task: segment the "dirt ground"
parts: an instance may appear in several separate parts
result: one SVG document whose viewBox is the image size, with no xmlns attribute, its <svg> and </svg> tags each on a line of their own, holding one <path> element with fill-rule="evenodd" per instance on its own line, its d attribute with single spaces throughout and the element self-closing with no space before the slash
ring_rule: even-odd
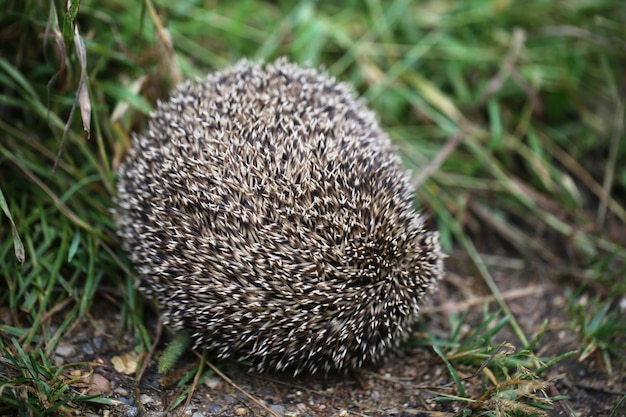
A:
<svg viewBox="0 0 626 417">
<path fill-rule="evenodd" d="M 300 376 L 296 378 L 283 374 L 256 374 L 247 372 L 246 366 L 232 362 L 218 363 L 219 368 L 234 384 L 215 374 L 199 384 L 188 407 L 179 406 L 173 412 L 166 409 L 182 391 L 174 384 L 192 366 L 197 363 L 197 356 L 188 353 L 176 366 L 174 373 L 166 379 L 156 373 L 156 366 L 152 360 L 137 390 L 134 375 L 116 371 L 120 369 L 119 360 L 132 357 L 137 341 L 122 329 L 118 310 L 106 299 L 92 307 L 92 318 L 74 329 L 71 336 L 61 344 L 57 359 L 61 363 L 88 362 L 94 370 L 94 390 L 101 390 L 105 396 L 116 400 L 116 406 L 88 406 L 87 415 L 130 416 L 241 416 L 268 415 L 268 411 L 255 401 L 262 402 L 277 416 L 434 416 L 469 415 L 470 404 L 458 401 L 444 402 L 436 399 L 458 394 L 444 364 L 427 343 L 420 343 L 426 331 L 444 340 L 449 331 L 448 315 L 469 310 L 468 319 L 464 331 L 470 332 L 479 321 L 486 303 L 492 311 L 498 310 L 482 281 L 474 275 L 467 263 L 452 256 L 448 265 L 449 275 L 430 303 L 424 307 L 422 327 L 404 349 L 384 363 L 342 375 L 328 376 Z M 580 349 L 581 344 L 576 332 L 568 326 L 567 300 L 563 291 L 570 283 L 567 277 L 556 278 L 522 262 L 503 258 L 494 260 L 490 268 L 499 287 L 529 339 L 536 334 L 544 320 L 548 320 L 548 329 L 535 350 L 539 358 L 551 358 L 568 351 Z M 558 363 L 543 375 L 549 382 L 542 388 L 548 396 L 567 399 L 554 402 L 546 414 L 552 416 L 609 416 L 626 416 L 626 401 L 615 408 L 626 392 L 626 371 L 623 361 L 613 360 L 613 374 L 608 373 L 599 353 L 579 363 L 577 354 Z M 490 386 L 488 379 L 476 369 L 458 369 L 463 377 L 467 393 L 477 400 Z M 508 327 L 497 335 L 501 340 L 520 346 Z M 490 406 L 507 410 L 506 398 L 501 403 Z"/>
</svg>

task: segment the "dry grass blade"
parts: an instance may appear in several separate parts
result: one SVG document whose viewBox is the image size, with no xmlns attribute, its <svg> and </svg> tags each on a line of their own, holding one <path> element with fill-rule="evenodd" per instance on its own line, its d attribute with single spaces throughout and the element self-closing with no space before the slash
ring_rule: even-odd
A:
<svg viewBox="0 0 626 417">
<path fill-rule="evenodd" d="M 616 106 L 611 135 L 611 143 L 609 148 L 609 152 L 605 169 L 604 180 L 602 186 L 603 191 L 600 205 L 598 209 L 597 218 L 597 223 L 602 226 L 605 221 L 608 200 L 610 199 L 611 191 L 614 182 L 617 158 L 620 145 L 623 139 L 624 129 L 624 120 L 626 117 L 624 102 L 620 98 L 616 97 Z M 626 218 L 621 219 L 626 223 Z"/>
<path fill-rule="evenodd" d="M 10 211 L 2 189 L 0 189 L 0 207 L 9 220 L 10 221 L 12 234 L 13 235 L 15 256 L 19 262 L 23 262 L 25 258 L 25 254 L 24 247 L 18 232 L 14 221 Z"/>
<path fill-rule="evenodd" d="M 47 84 L 47 98 L 48 120 L 49 125 L 51 87 L 54 83 L 64 71 L 66 67 L 67 57 L 65 42 L 58 23 L 58 17 L 55 4 L 54 2 L 50 2 L 50 9 L 43 40 L 44 43 L 43 48 L 45 61 L 48 61 L 46 43 L 50 37 L 55 41 L 55 56 L 59 63 L 58 69 Z"/>
<path fill-rule="evenodd" d="M 498 217 L 494 212 L 478 202 L 473 201 L 468 204 L 471 209 L 484 223 L 489 225 L 507 241 L 514 245 L 518 251 L 530 260 L 541 258 L 551 263 L 559 263 L 559 257 L 543 242 L 527 235 L 521 230 L 513 225 L 508 224 L 506 221 Z"/>
<path fill-rule="evenodd" d="M 171 37 L 168 30 L 166 29 L 153 5 L 151 0 L 144 0 L 156 29 L 157 33 L 157 37 L 160 47 L 159 49 L 158 62 L 161 74 L 167 74 L 172 87 L 181 83 L 183 79 L 182 74 L 178 65 Z"/>
<path fill-rule="evenodd" d="M 448 157 L 459 145 L 463 139 L 463 135 L 468 133 L 461 130 L 452 136 L 446 143 L 433 160 L 426 164 L 422 170 L 413 178 L 412 182 L 415 187 L 418 188 L 430 177 L 439 170 L 441 166 Z"/>
<path fill-rule="evenodd" d="M 0 151 L 5 157 L 13 162 L 26 176 L 29 179 L 48 195 L 61 212 L 73 223 L 79 227 L 96 236 L 103 237 L 102 233 L 94 228 L 68 208 L 56 194 L 41 180 L 29 169 L 16 158 L 4 147 L 0 146 Z"/>
<path fill-rule="evenodd" d="M 500 67 L 500 70 L 494 78 L 490 79 L 480 97 L 475 105 L 477 107 L 482 107 L 488 100 L 502 89 L 505 82 L 512 74 L 514 72 L 516 62 L 527 38 L 526 32 L 520 28 L 514 28 L 510 48 Z"/>
<path fill-rule="evenodd" d="M 546 142 L 548 149 L 554 157 L 579 179 L 594 195 L 598 197 L 601 202 L 607 209 L 613 213 L 624 223 L 626 223 L 626 211 L 618 201 L 614 197 L 606 193 L 604 189 L 580 163 L 567 151 L 556 144 L 551 142 Z"/>
<path fill-rule="evenodd" d="M 77 104 L 79 105 L 81 117 L 83 125 L 83 129 L 87 134 L 88 140 L 90 136 L 91 116 L 91 104 L 88 91 L 87 80 L 87 60 L 84 42 L 78 31 L 78 27 L 74 26 L 74 41 L 77 55 L 80 65 L 80 77 L 75 98 L 72 105 L 63 133 L 55 161 L 50 174 L 54 175 L 63 151 L 70 129 Z"/>
<path fill-rule="evenodd" d="M 91 125 L 91 102 L 89 96 L 87 80 L 87 56 L 84 41 L 78 31 L 78 26 L 75 26 L 75 32 L 74 39 L 77 57 L 80 64 L 80 77 L 77 95 L 84 131 L 87 135 L 87 139 L 90 139 Z"/>
<path fill-rule="evenodd" d="M 260 407 L 266 412 L 270 415 L 276 417 L 280 417 L 279 415 L 258 399 L 254 396 L 238 385 L 235 382 L 209 361 L 205 360 L 206 365 L 214 372 L 230 385 Z"/>
</svg>

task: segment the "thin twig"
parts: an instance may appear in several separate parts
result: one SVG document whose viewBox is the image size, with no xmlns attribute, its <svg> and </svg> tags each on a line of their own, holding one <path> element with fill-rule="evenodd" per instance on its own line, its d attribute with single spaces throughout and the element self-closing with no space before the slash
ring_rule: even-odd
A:
<svg viewBox="0 0 626 417">
<path fill-rule="evenodd" d="M 135 396 L 137 399 L 141 398 L 140 385 L 141 380 L 146 370 L 151 359 L 154 355 L 157 346 L 160 340 L 162 332 L 163 326 L 161 320 L 159 320 L 156 329 L 156 334 L 152 345 L 149 352 L 143 359 L 142 366 L 137 376 L 134 389 L 135 391 Z M 137 405 L 140 411 L 141 415 L 145 415 L 145 409 L 141 401 L 137 401 Z"/>
<path fill-rule="evenodd" d="M 179 414 L 182 417 L 185 412 L 188 408 L 191 402 L 194 393 L 197 387 L 200 378 L 203 372 L 203 365 L 208 362 L 206 359 L 206 352 L 204 352 L 198 368 L 195 375 L 191 386 L 185 402 Z"/>
<path fill-rule="evenodd" d="M 147 355 L 144 359 L 140 371 L 137 376 L 136 383 L 137 387 L 138 387 L 151 359 L 154 355 L 157 346 L 160 341 L 161 335 L 162 335 L 163 325 L 160 319 L 157 324 L 155 337 L 152 345 Z"/>
<path fill-rule="evenodd" d="M 208 367 L 225 381 L 252 401 L 271 415 L 275 417 L 279 417 L 277 413 L 272 410 L 264 404 L 241 387 L 239 386 L 227 376 L 223 373 L 209 361 L 204 360 Z M 197 356 L 199 354 L 196 352 Z"/>
<path fill-rule="evenodd" d="M 516 62 L 522 47 L 527 39 L 526 33 L 523 29 L 515 28 L 513 32 L 511 43 L 509 50 L 502 63 L 499 71 L 494 77 L 490 79 L 480 97 L 476 102 L 475 107 L 478 108 L 482 108 L 487 101 L 500 90 L 513 71 Z"/>
<path fill-rule="evenodd" d="M 626 211 L 610 194 L 606 194 L 603 188 L 591 175 L 588 171 L 583 168 L 580 163 L 567 152 L 555 143 L 546 140 L 545 144 L 548 148 L 549 152 L 555 157 L 555 159 L 571 172 L 592 192 L 599 198 L 601 202 L 619 218 L 622 222 L 626 223 Z"/>
<path fill-rule="evenodd" d="M 459 302 L 448 302 L 437 306 L 420 308 L 420 311 L 424 314 L 445 313 L 449 313 L 465 311 L 475 306 L 481 306 L 488 302 L 492 302 L 496 300 L 493 294 Z M 541 295 L 549 290 L 544 286 L 538 286 L 535 285 L 526 287 L 517 288 L 502 292 L 502 297 L 504 300 L 508 300 Z"/>
<path fill-rule="evenodd" d="M 418 188 L 431 176 L 436 172 L 453 151 L 457 148 L 461 141 L 461 137 L 466 133 L 462 128 L 449 139 L 433 160 L 425 166 L 413 180 L 413 185 Z"/>
</svg>

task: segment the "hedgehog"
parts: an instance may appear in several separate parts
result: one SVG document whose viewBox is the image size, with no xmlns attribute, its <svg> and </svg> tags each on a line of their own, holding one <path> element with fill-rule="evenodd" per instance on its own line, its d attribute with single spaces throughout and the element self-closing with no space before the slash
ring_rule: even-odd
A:
<svg viewBox="0 0 626 417">
<path fill-rule="evenodd" d="M 381 360 L 408 338 L 425 296 L 435 288 L 445 269 L 437 231 L 427 231 L 424 217 L 414 209 L 414 187 L 390 139 L 382 130 L 375 115 L 347 84 L 341 83 L 320 70 L 299 66 L 283 58 L 267 65 L 245 60 L 200 80 L 184 82 L 152 113 L 146 133 L 133 136 L 133 143 L 119 168 L 117 222 L 123 248 L 138 271 L 138 285 L 146 297 L 158 300 L 163 322 L 175 330 L 187 331 L 197 348 L 207 349 L 217 357 L 247 361 L 255 371 L 329 372 L 358 368 Z"/>
</svg>

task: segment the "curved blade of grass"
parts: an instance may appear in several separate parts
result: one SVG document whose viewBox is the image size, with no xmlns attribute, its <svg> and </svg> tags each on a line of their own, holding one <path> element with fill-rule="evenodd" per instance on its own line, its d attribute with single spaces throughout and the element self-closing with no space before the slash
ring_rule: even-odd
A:
<svg viewBox="0 0 626 417">
<path fill-rule="evenodd" d="M 0 187 L 0 207 L 4 213 L 8 218 L 10 222 L 14 243 L 14 247 L 15 255 L 18 261 L 23 262 L 25 258 L 25 254 L 24 247 L 19 235 L 14 221 L 3 193 Z"/>
<path fill-rule="evenodd" d="M 448 372 L 453 380 L 456 386 L 460 396 L 466 398 L 467 396 L 465 389 L 463 385 L 462 380 L 459 376 L 456 370 L 441 350 L 437 345 L 433 343 L 432 348 L 434 351 L 441 359 L 444 363 L 446 367 Z"/>
<path fill-rule="evenodd" d="M 10 152 L 4 147 L 0 146 L 0 153 L 10 160 L 34 183 L 47 194 L 62 213 L 73 223 L 79 227 L 96 236 L 103 238 L 104 236 L 101 231 L 95 229 L 90 225 L 84 221 L 68 208 L 54 192 L 29 169 L 23 164 Z"/>
<path fill-rule="evenodd" d="M 510 316 L 510 323 L 516 335 L 524 347 L 529 344 L 528 340 L 501 293 L 491 274 L 485 264 L 473 243 L 462 231 L 458 221 L 452 217 L 450 213 L 439 199 L 434 197 L 428 187 L 424 187 L 423 192 L 427 194 L 432 205 L 437 214 L 442 217 L 448 228 L 449 227 L 454 235 L 465 250 L 474 264 L 493 295 L 495 300 L 506 316 Z"/>
</svg>

